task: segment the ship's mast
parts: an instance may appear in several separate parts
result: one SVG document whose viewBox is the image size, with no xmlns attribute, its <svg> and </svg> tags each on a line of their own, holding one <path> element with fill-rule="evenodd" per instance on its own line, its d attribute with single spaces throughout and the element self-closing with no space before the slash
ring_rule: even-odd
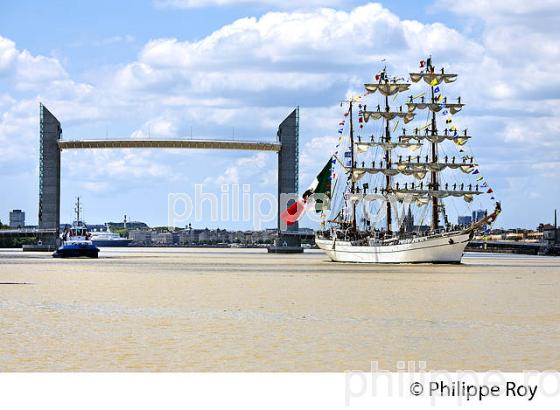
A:
<svg viewBox="0 0 560 410">
<path fill-rule="evenodd" d="M 439 224 L 438 209 L 438 200 L 434 195 L 432 198 L 432 219 L 431 226 L 432 230 L 436 230 Z M 432 190 L 438 190 L 438 175 L 435 166 L 431 173 L 431 184 Z M 431 163 L 437 163 L 437 143 L 435 138 L 431 144 Z M 431 128 L 431 135 L 436 137 L 437 133 L 437 128 L 436 115 L 435 111 L 432 111 Z M 435 98 L 434 87 L 435 86 L 431 85 L 431 99 L 432 103 L 436 103 Z M 433 70 L 433 66 L 429 65 L 427 70 Z"/>
<path fill-rule="evenodd" d="M 431 230 L 437 230 L 440 224 L 440 219 L 439 215 L 440 211 L 444 214 L 444 208 L 441 198 L 446 197 L 437 195 L 434 191 L 439 191 L 442 185 L 439 180 L 439 173 L 443 168 L 438 166 L 438 144 L 444 139 L 451 139 L 459 145 L 463 145 L 468 137 L 466 131 L 464 138 L 458 136 L 454 125 L 451 129 L 452 133 L 451 138 L 448 138 L 448 129 L 445 130 L 445 135 L 439 135 L 437 127 L 436 114 L 441 108 L 445 108 L 444 114 L 449 109 L 451 116 L 461 110 L 464 104 L 461 103 L 461 98 L 457 97 L 458 103 L 448 103 L 446 97 L 440 102 L 441 95 L 435 87 L 443 82 L 448 83 L 454 82 L 457 78 L 457 74 L 450 74 L 441 69 L 441 74 L 436 74 L 432 61 L 431 55 L 427 60 L 426 65 L 426 69 L 418 73 L 410 73 L 411 82 L 418 82 L 422 79 L 430 85 L 431 99 L 430 104 L 424 104 L 424 97 L 422 97 L 422 105 L 414 103 L 412 95 L 409 104 L 409 111 L 413 111 L 418 108 L 422 109 L 429 108 L 431 111 L 431 128 L 430 132 L 431 138 L 430 180 L 428 193 L 431 197 L 432 218 L 431 219 Z M 471 190 L 472 185 L 469 185 L 469 189 L 465 192 L 461 183 L 461 191 L 463 191 L 465 196 L 465 201 L 470 202 L 473 195 L 481 194 L 476 184 L 476 191 Z M 466 158 L 464 157 L 463 162 L 468 168 L 462 171 L 468 173 L 469 164 L 466 164 Z M 470 170 L 474 169 L 474 165 L 471 157 Z M 443 214 L 444 222 L 447 226 L 447 216 Z M 457 189 L 455 183 L 453 190 Z M 420 62 L 422 68 L 424 62 Z M 447 156 L 444 162 L 447 164 Z M 447 192 L 447 183 L 445 189 Z"/>
<path fill-rule="evenodd" d="M 355 182 L 353 177 L 355 166 L 354 140 L 353 119 L 353 98 L 351 98 L 349 105 L 350 129 L 350 138 L 351 160 L 351 168 L 350 172 L 351 184 L 351 193 L 354 194 L 355 192 Z M 355 233 L 356 229 L 356 205 L 358 204 L 354 200 L 352 204 L 353 209 L 352 214 L 351 228 Z"/>
<path fill-rule="evenodd" d="M 390 80 L 387 74 L 387 67 L 385 66 L 379 75 L 375 75 L 376 83 L 363 84 L 369 93 L 373 93 L 378 92 L 385 97 L 385 105 L 383 110 L 380 103 L 377 107 L 377 111 L 370 111 L 364 110 L 365 122 L 370 118 L 377 120 L 383 119 L 385 121 L 384 125 L 384 129 L 381 136 L 381 142 L 384 147 L 383 151 L 385 164 L 385 185 L 384 189 L 387 200 L 395 190 L 391 185 L 393 172 L 392 163 L 393 147 L 391 133 L 391 120 L 397 117 L 404 119 L 405 124 L 414 118 L 414 113 L 403 113 L 401 108 L 400 112 L 392 111 L 388 100 L 390 96 L 396 96 L 400 93 L 406 91 L 411 85 L 407 83 L 399 83 L 399 79 Z M 392 223 L 392 208 L 391 203 L 388 199 L 386 205 L 386 230 L 388 234 L 393 234 Z"/>
<path fill-rule="evenodd" d="M 79 224 L 80 220 L 80 214 L 81 210 L 80 203 L 80 198 L 78 195 L 75 206 L 76 218 L 76 223 Z"/>
<path fill-rule="evenodd" d="M 391 203 L 387 200 L 386 209 L 387 214 L 386 223 L 387 233 L 391 234 L 392 228 L 392 222 Z M 390 144 L 391 140 L 390 129 L 389 123 L 389 119 L 386 119 L 385 136 L 385 142 Z M 391 157 L 391 152 L 389 149 L 385 149 L 385 155 L 386 167 L 387 169 L 391 168 L 392 164 Z M 391 187 L 391 177 L 388 175 L 386 175 L 386 191 L 388 194 Z M 385 107 L 386 113 L 390 111 L 388 94 L 385 97 Z M 388 83 L 388 79 L 386 76 L 386 70 L 385 72 L 385 83 Z"/>
</svg>

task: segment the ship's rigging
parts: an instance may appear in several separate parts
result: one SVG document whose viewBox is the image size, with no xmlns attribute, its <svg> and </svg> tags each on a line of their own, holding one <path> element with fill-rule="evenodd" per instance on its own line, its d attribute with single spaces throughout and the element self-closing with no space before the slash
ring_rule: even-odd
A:
<svg viewBox="0 0 560 410">
<path fill-rule="evenodd" d="M 446 73 L 442 67 L 437 73 L 430 57 L 420 71 L 409 73 L 409 81 L 389 75 L 386 67 L 375 77 L 376 82 L 363 84 L 367 93 L 363 97 L 380 95 L 380 102 L 371 104 L 359 98 L 350 98 L 347 102 L 349 147 L 341 160 L 337 153 L 335 157 L 346 175 L 347 183 L 341 199 L 343 203 L 339 210 L 335 200 L 329 221 L 345 228 L 350 236 L 357 235 L 359 230 L 382 229 L 388 237 L 397 233 L 402 228 L 396 225 L 395 202 L 423 209 L 425 214 L 425 206 L 429 205 L 429 227 L 432 232 L 450 227 L 444 202 L 445 198 L 461 198 L 468 204 L 479 195 L 488 192 L 486 183 L 477 178 L 473 181 L 445 180 L 441 178 L 444 171 L 457 172 L 466 176 L 479 173 L 478 164 L 471 155 L 464 155 L 464 146 L 472 137 L 466 129 L 459 131 L 449 118 L 445 120 L 445 126 L 439 126 L 437 117 L 441 114 L 450 117 L 460 112 L 464 106 L 460 96 L 452 100 L 441 92 L 441 87 L 457 80 L 457 74 Z M 374 226 L 367 215 L 358 218 L 358 204 L 366 199 L 384 206 L 384 227 Z M 417 95 L 407 96 L 403 104 L 393 104 L 402 94 L 410 91 L 412 86 L 423 81 L 429 88 Z M 417 119 L 417 115 L 424 112 L 429 115 L 425 124 L 411 129 L 402 128 L 400 133 L 395 132 L 401 123 L 405 125 Z M 370 136 L 362 137 L 363 127 L 372 123 L 383 125 Z M 441 144 L 451 143 L 459 150 L 455 155 L 442 150 Z M 357 105 L 360 131 L 356 132 L 354 120 Z M 371 180 L 375 176 L 381 176 L 382 180 L 377 179 Z M 375 109 L 369 111 L 368 104 Z"/>
<path fill-rule="evenodd" d="M 325 187 L 332 187 L 331 194 L 332 199 L 330 216 L 322 215 L 329 223 L 329 228 L 316 233 L 315 242 L 333 261 L 372 263 L 409 263 L 426 262 L 459 263 L 465 249 L 475 230 L 488 229 L 501 211 L 500 203 L 496 202 L 494 211 L 489 214 L 485 212 L 472 223 L 454 225 L 450 223 L 447 205 L 457 199 L 468 206 L 484 193 L 492 194 L 493 190 L 480 174 L 478 163 L 472 154 L 464 154 L 471 137 L 466 129 L 459 131 L 452 117 L 464 109 L 461 97 L 452 100 L 443 94 L 442 86 L 456 81 L 458 75 L 446 73 L 442 68 L 438 73 L 430 60 L 421 64 L 421 71 L 409 73 L 409 82 L 401 77 L 390 77 L 386 66 L 375 77 L 375 82 L 365 84 L 366 95 L 346 100 L 347 108 L 344 120 L 339 123 L 341 136 L 337 148 L 344 152 L 340 156 L 337 151 L 320 173 L 302 200 L 304 205 L 318 193 L 326 193 Z M 428 89 L 408 98 L 399 105 L 398 98 L 422 80 L 428 85 Z M 316 197 L 315 211 L 326 210 L 325 201 Z M 407 131 L 406 125 L 414 121 L 422 121 L 422 114 L 426 115 L 424 121 Z M 418 224 L 414 224 L 412 208 L 420 214 Z M 332 185 L 325 182 L 325 173 L 331 172 Z M 348 141 L 343 138 L 346 122 L 348 116 Z M 359 125 L 356 133 L 354 118 L 356 110 Z M 441 126 L 441 114 L 445 119 L 445 126 Z M 449 147 L 457 152 L 447 152 Z M 333 170 L 333 163 L 339 165 Z M 370 102 L 377 97 L 378 101 Z"/>
</svg>

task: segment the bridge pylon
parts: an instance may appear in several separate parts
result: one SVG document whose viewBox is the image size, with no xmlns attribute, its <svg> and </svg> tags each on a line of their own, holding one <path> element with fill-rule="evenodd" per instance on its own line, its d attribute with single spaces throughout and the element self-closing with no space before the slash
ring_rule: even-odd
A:
<svg viewBox="0 0 560 410">
<path fill-rule="evenodd" d="M 287 195 L 297 195 L 299 186 L 299 108 L 296 108 L 279 126 L 277 134 L 281 147 L 278 153 L 278 191 L 277 195 L 278 213 L 278 236 L 275 241 L 274 245 L 268 248 L 268 252 L 273 253 L 300 253 L 304 251 L 301 245 L 301 238 L 293 234 L 298 231 L 299 227 L 297 222 L 290 225 L 286 225 L 282 221 L 280 215 L 288 206 L 292 205 L 295 199 L 291 199 L 287 204 L 283 199 Z"/>
<path fill-rule="evenodd" d="M 58 144 L 62 134 L 61 124 L 55 116 L 42 104 L 40 104 L 40 143 L 39 188 L 38 228 L 41 230 L 55 230 L 49 241 L 56 241 L 60 223 L 60 188 L 61 166 L 61 156 Z"/>
</svg>

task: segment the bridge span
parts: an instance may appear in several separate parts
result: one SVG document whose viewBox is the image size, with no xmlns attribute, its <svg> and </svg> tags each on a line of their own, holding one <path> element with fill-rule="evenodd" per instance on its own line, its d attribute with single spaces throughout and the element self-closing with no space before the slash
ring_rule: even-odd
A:
<svg viewBox="0 0 560 410">
<path fill-rule="evenodd" d="M 280 142 L 245 141 L 241 140 L 223 140 L 201 139 L 131 139 L 94 139 L 58 140 L 58 146 L 61 151 L 67 149 L 106 149 L 129 148 L 149 148 L 174 149 L 178 148 L 183 149 L 205 149 L 238 150 L 261 151 L 280 152 L 282 145 Z"/>
</svg>

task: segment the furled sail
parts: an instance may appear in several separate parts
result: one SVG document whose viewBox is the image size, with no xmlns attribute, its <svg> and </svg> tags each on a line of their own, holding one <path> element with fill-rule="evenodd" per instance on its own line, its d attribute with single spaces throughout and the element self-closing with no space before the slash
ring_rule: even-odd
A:
<svg viewBox="0 0 560 410">
<path fill-rule="evenodd" d="M 404 119 L 405 124 L 413 120 L 415 115 L 415 114 L 410 112 L 396 111 L 363 111 L 363 117 L 366 124 L 370 118 L 377 120 L 383 118 L 387 120 L 391 120 L 397 117 Z"/>
<path fill-rule="evenodd" d="M 416 179 L 421 180 L 425 177 L 427 173 L 426 169 L 415 168 L 411 168 L 400 166 L 396 167 L 398 168 L 400 174 L 405 175 L 410 175 L 416 178 Z"/>
<path fill-rule="evenodd" d="M 471 190 L 434 190 L 430 189 L 426 190 L 410 189 L 398 189 L 392 188 L 391 192 L 398 193 L 408 193 L 413 194 L 426 195 L 440 199 L 451 197 L 462 197 L 467 202 L 471 202 L 474 195 L 477 195 L 485 193 L 483 191 Z"/>
<path fill-rule="evenodd" d="M 429 199 L 434 197 L 440 199 L 451 197 L 463 197 L 464 200 L 469 203 L 473 200 L 474 195 L 485 193 L 481 191 L 471 190 L 456 190 L 408 189 L 404 188 L 400 189 L 392 188 L 389 192 L 379 193 L 366 193 L 368 192 L 350 194 L 347 198 L 349 201 L 354 202 L 366 200 L 373 201 L 377 200 L 388 201 L 396 200 L 400 202 L 407 201 L 414 202 L 419 206 L 426 205 L 429 201 Z"/>
<path fill-rule="evenodd" d="M 357 168 L 352 171 L 352 179 L 355 183 L 362 178 L 366 173 L 374 175 L 374 174 L 381 173 L 387 176 L 392 176 L 396 175 L 400 173 L 400 171 L 394 168 Z"/>
<path fill-rule="evenodd" d="M 410 73 L 410 78 L 414 83 L 419 82 L 422 78 L 427 84 L 434 85 L 438 85 L 442 83 L 442 82 L 449 83 L 456 81 L 457 77 L 457 74 L 439 74 L 428 72 L 424 73 Z"/>
<path fill-rule="evenodd" d="M 369 147 L 380 147 L 387 151 L 392 150 L 396 148 L 404 148 L 408 149 L 412 151 L 416 151 L 422 147 L 422 143 L 398 142 L 376 142 L 370 141 L 372 142 L 359 142 L 355 144 L 359 153 L 363 153 L 367 151 Z"/>
<path fill-rule="evenodd" d="M 392 192 L 387 194 L 371 193 L 366 193 L 352 194 L 347 198 L 352 203 L 366 201 L 373 201 L 394 202 L 392 201 L 404 202 L 405 200 L 410 202 L 414 202 L 416 206 L 420 207 L 424 206 L 429 203 L 430 199 L 428 195 L 416 194 L 403 193 L 397 192 Z"/>
<path fill-rule="evenodd" d="M 378 168 L 374 167 L 368 168 L 355 168 L 352 172 L 352 180 L 355 182 L 359 181 L 366 173 L 374 175 L 378 173 L 381 173 L 387 176 L 393 176 L 398 174 L 412 176 L 420 180 L 424 178 L 429 171 L 441 171 L 447 168 L 454 169 L 461 169 L 462 172 L 467 173 L 471 173 L 478 164 L 456 163 L 430 163 L 399 162 L 395 168 Z"/>
<path fill-rule="evenodd" d="M 367 194 L 357 193 L 359 194 L 354 193 L 356 194 L 351 194 L 346 198 L 351 202 L 356 202 L 361 201 L 365 199 L 373 201 L 376 200 L 387 201 L 388 197 L 385 195 L 374 193 Z"/>
<path fill-rule="evenodd" d="M 421 207 L 427 205 L 429 202 L 429 197 L 427 196 L 418 196 L 415 200 L 416 205 L 419 207 Z"/>
<path fill-rule="evenodd" d="M 455 114 L 463 108 L 464 104 L 456 103 L 429 103 L 421 102 L 417 103 L 413 102 L 408 102 L 407 104 L 409 112 L 413 112 L 417 109 L 424 109 L 429 108 L 430 111 L 434 112 L 438 112 L 445 108 L 449 109 L 451 114 Z"/>
<path fill-rule="evenodd" d="M 465 173 L 471 173 L 478 164 L 476 163 L 456 162 L 424 162 L 402 161 L 397 164 L 397 169 L 401 170 L 410 169 L 414 170 L 437 171 L 441 171 L 447 168 L 452 169 L 460 169 Z"/>
<path fill-rule="evenodd" d="M 408 194 L 397 192 L 391 192 L 389 193 L 380 194 L 378 193 L 360 193 L 350 194 L 347 198 L 350 202 L 373 201 L 381 201 L 388 202 L 397 201 L 402 202 L 408 198 L 408 200 L 413 201 L 419 206 L 425 205 L 429 202 L 429 198 L 427 195 L 417 194 Z"/>
<path fill-rule="evenodd" d="M 388 96 L 395 95 L 396 93 L 401 92 L 408 90 L 411 84 L 384 83 L 378 83 L 374 84 L 364 84 L 365 88 L 368 92 L 373 93 L 377 91 L 383 95 Z"/>
<path fill-rule="evenodd" d="M 453 142 L 457 145 L 461 146 L 465 144 L 472 136 L 464 135 L 454 135 L 454 133 L 441 134 L 437 134 L 433 135 L 427 133 L 422 135 L 420 134 L 404 134 L 399 137 L 399 141 L 402 143 L 410 143 L 412 139 L 417 141 L 426 140 L 433 143 L 440 143 L 447 139 Z"/>
</svg>

